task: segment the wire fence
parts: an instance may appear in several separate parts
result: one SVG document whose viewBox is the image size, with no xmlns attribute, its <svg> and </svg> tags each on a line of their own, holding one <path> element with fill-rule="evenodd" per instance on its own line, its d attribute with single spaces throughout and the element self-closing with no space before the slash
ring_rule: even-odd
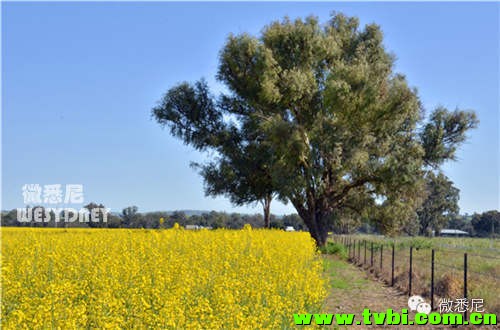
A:
<svg viewBox="0 0 500 330">
<path fill-rule="evenodd" d="M 388 284 L 410 295 L 420 295 L 430 300 L 431 308 L 437 310 L 442 300 L 459 299 L 471 299 L 484 301 L 484 307 L 486 311 L 499 314 L 500 310 L 500 260 L 499 251 L 495 249 L 482 250 L 478 249 L 481 253 L 471 252 L 471 249 L 458 248 L 442 245 L 426 248 L 402 245 L 388 239 L 384 240 L 379 239 L 373 240 L 345 235 L 334 235 L 332 240 L 343 245 L 347 252 L 349 261 L 359 266 L 381 278 Z M 466 308 L 463 314 L 467 315 L 468 310 Z"/>
</svg>

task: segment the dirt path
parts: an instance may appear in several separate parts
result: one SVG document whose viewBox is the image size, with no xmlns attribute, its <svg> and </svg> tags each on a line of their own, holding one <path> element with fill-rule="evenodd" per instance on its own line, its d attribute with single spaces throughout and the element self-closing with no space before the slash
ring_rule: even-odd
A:
<svg viewBox="0 0 500 330">
<path fill-rule="evenodd" d="M 382 312 L 390 308 L 396 310 L 400 310 L 407 307 L 407 296 L 387 285 L 372 278 L 364 271 L 356 266 L 332 256 L 327 257 L 327 270 L 331 275 L 331 280 L 332 291 L 327 300 L 326 309 L 331 313 L 352 313 L 361 314 L 364 308 L 368 308 L 375 312 Z"/>
</svg>

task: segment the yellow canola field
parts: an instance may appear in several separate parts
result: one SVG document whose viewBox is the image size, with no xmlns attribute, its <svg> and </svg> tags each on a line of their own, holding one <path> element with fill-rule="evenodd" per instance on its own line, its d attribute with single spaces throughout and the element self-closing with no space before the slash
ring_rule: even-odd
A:
<svg viewBox="0 0 500 330">
<path fill-rule="evenodd" d="M 2 228 L 2 305 L 1 317 L 3 329 L 26 328 L 57 328 L 61 329 L 92 328 L 230 329 L 287 328 L 293 327 L 293 313 L 315 312 L 321 309 L 326 293 L 321 261 L 308 233 L 292 233 L 275 230 L 240 230 L 190 231 L 179 229 L 170 230 Z"/>
</svg>

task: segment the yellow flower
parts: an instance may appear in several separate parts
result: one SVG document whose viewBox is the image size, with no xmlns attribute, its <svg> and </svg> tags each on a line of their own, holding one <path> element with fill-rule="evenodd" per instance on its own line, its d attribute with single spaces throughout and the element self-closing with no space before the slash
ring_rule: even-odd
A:
<svg viewBox="0 0 500 330">
<path fill-rule="evenodd" d="M 53 328 L 151 328 L 174 329 L 281 328 L 285 325 L 293 326 L 291 316 L 298 311 L 316 312 L 322 306 L 326 293 L 321 262 L 309 235 L 305 233 L 290 234 L 277 230 L 253 230 L 247 225 L 243 231 L 225 230 L 185 231 L 177 223 L 172 230 L 88 229 L 2 228 L 2 300 L 1 316 L 3 329 L 32 328 L 36 329 Z"/>
</svg>

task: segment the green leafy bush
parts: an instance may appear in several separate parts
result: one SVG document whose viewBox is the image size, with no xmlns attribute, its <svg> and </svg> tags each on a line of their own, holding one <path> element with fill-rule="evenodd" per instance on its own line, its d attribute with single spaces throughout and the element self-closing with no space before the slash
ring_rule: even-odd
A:
<svg viewBox="0 0 500 330">
<path fill-rule="evenodd" d="M 339 256 L 344 259 L 347 259 L 347 251 L 345 247 L 342 244 L 334 242 L 328 242 L 319 250 L 324 254 L 334 254 Z"/>
</svg>

